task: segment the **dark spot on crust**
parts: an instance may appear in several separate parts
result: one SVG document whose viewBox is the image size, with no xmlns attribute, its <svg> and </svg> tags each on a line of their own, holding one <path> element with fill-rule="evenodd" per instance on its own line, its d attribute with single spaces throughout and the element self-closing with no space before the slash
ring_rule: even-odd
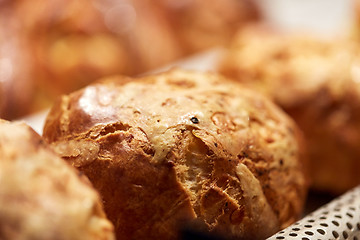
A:
<svg viewBox="0 0 360 240">
<path fill-rule="evenodd" d="M 210 149 L 208 149 L 206 153 L 209 157 L 210 156 L 214 155 L 214 152 Z"/>
<path fill-rule="evenodd" d="M 218 147 L 218 144 L 216 142 L 214 143 L 215 147 Z"/>
<path fill-rule="evenodd" d="M 240 159 L 249 158 L 249 155 L 244 151 L 241 152 L 241 153 L 237 155 L 237 158 Z"/>
<path fill-rule="evenodd" d="M 190 119 L 192 123 L 197 124 L 199 123 L 199 119 L 195 117 L 193 117 Z"/>
<path fill-rule="evenodd" d="M 256 169 L 256 174 L 257 172 L 258 176 L 261 176 L 266 172 L 262 169 Z"/>
<path fill-rule="evenodd" d="M 283 159 L 280 159 L 280 165 L 283 166 Z"/>
</svg>

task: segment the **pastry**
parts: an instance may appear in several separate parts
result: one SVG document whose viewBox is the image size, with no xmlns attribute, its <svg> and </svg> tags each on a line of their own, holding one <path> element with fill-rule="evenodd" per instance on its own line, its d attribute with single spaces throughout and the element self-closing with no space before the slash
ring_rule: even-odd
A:
<svg viewBox="0 0 360 240">
<path fill-rule="evenodd" d="M 251 22 L 257 21 L 261 18 L 261 14 L 255 1 L 247 0 L 210 0 L 206 1 L 198 0 L 186 0 L 180 2 L 176 0 L 158 0 L 152 2 L 161 9 L 173 28 L 176 29 L 176 35 L 184 51 L 188 54 L 205 50 L 213 47 L 226 46 L 238 29 Z"/>
<path fill-rule="evenodd" d="M 178 70 L 173 70 L 165 73 L 135 79 L 116 75 L 61 98 L 52 108 L 46 120 L 43 136 L 56 152 L 86 175 L 101 194 L 107 215 L 114 224 L 118 239 L 177 239 L 179 229 L 188 223 L 199 222 L 207 231 L 234 239 L 262 239 L 295 221 L 301 215 L 307 188 L 302 135 L 292 120 L 270 101 L 254 92 L 215 74 Z"/>
<path fill-rule="evenodd" d="M 74 169 L 52 151 L 44 142 L 39 135 L 26 125 L 18 122 L 12 123 L 0 119 L 0 238 L 5 240 L 18 239 L 36 239 L 40 240 L 53 239 L 75 239 L 110 240 L 114 239 L 114 227 L 106 218 L 98 193 L 94 190 L 86 177 Z"/>
<path fill-rule="evenodd" d="M 285 110 L 297 123 L 304 132 L 310 157 L 310 172 L 312 179 L 312 187 L 317 190 L 338 194 L 342 193 L 360 183 L 360 176 L 357 171 L 360 167 L 360 114 L 360 60 L 359 56 L 360 50 L 358 43 L 348 39 L 321 39 L 314 36 L 287 35 L 279 33 L 273 30 L 260 27 L 250 27 L 239 33 L 232 43 L 219 67 L 221 73 L 266 94 Z"/>
</svg>

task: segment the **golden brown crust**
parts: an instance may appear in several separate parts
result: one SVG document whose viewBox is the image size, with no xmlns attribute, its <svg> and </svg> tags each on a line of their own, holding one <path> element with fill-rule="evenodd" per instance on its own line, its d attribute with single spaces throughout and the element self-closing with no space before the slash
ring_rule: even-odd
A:
<svg viewBox="0 0 360 240">
<path fill-rule="evenodd" d="M 314 188 L 319 190 L 340 193 L 360 184 L 360 176 L 356 171 L 360 166 L 359 158 L 360 154 L 360 120 L 360 87 L 359 83 L 360 75 L 359 55 L 360 51 L 358 43 L 339 39 L 331 41 L 308 36 L 292 36 L 280 34 L 268 29 L 251 27 L 240 32 L 233 42 L 220 67 L 220 72 L 265 93 L 293 117 L 300 127 L 304 131 L 310 155 L 310 168 Z"/>
<path fill-rule="evenodd" d="M 21 123 L 10 123 L 0 119 L 0 222 L 0 239 L 12 239 L 80 239 L 107 240 L 114 239 L 113 226 L 106 218 L 98 195 L 85 176 L 79 177 L 77 171 L 69 166 L 46 145 L 39 136 L 29 127 Z"/>
<path fill-rule="evenodd" d="M 210 231 L 217 232 L 229 237 L 249 239 L 263 238 L 288 225 L 300 216 L 306 193 L 306 180 L 302 169 L 300 135 L 293 122 L 268 100 L 257 94 L 217 75 L 174 70 L 158 75 L 145 77 L 131 81 L 127 78 L 115 77 L 64 97 L 51 110 L 44 128 L 44 138 L 67 160 L 86 174 L 100 192 L 104 200 L 105 210 L 115 226 L 118 236 L 127 239 L 139 239 L 145 236 L 160 239 L 174 239 L 180 221 L 201 219 Z"/>
</svg>

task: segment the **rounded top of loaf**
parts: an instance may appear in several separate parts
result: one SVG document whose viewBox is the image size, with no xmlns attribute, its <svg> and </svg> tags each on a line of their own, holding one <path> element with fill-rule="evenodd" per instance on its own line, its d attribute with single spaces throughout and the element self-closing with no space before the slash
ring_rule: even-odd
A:
<svg viewBox="0 0 360 240">
<path fill-rule="evenodd" d="M 145 156 L 151 166 L 168 166 L 175 171 L 175 178 L 180 192 L 186 192 L 192 217 L 202 219 L 210 229 L 227 235 L 258 238 L 266 236 L 294 221 L 300 214 L 305 196 L 306 184 L 301 159 L 302 155 L 301 136 L 295 124 L 274 104 L 262 96 L 219 75 L 179 70 L 173 70 L 165 73 L 133 79 L 120 76 L 108 78 L 62 98 L 52 109 L 46 121 L 44 132 L 45 139 L 53 144 L 57 150 L 74 165 L 82 169 L 89 167 L 96 161 L 107 162 L 111 165 L 125 161 L 133 156 Z M 127 169 L 128 178 L 137 175 L 138 168 Z M 146 184 L 154 180 L 149 176 Z M 94 169 L 88 173 L 95 176 Z M 109 144 L 116 147 L 109 148 Z M 171 212 L 172 206 L 167 210 Z"/>
<path fill-rule="evenodd" d="M 351 95 L 352 99 L 359 104 L 360 82 L 359 57 L 360 49 L 356 41 L 349 39 L 328 39 L 306 34 L 288 34 L 277 32 L 276 30 L 259 25 L 252 25 L 239 31 L 219 65 L 219 71 L 227 76 L 238 80 L 264 93 L 270 97 L 277 103 L 285 108 L 311 103 L 314 97 L 325 94 L 329 95 L 331 99 L 340 100 L 347 98 Z"/>
</svg>

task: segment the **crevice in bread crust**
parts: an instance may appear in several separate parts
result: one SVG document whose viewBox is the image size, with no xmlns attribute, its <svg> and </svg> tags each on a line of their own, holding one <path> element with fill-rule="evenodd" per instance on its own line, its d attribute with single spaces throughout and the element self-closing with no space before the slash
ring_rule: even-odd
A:
<svg viewBox="0 0 360 240">
<path fill-rule="evenodd" d="M 260 229 L 262 224 L 267 224 L 267 228 L 270 234 L 275 231 L 279 228 L 279 223 L 275 214 L 271 206 L 268 202 L 263 192 L 262 187 L 259 181 L 247 167 L 245 164 L 239 163 L 236 167 L 236 176 L 239 180 L 244 191 L 243 195 L 245 203 L 244 205 L 248 213 L 250 218 L 254 219 L 255 218 L 254 222 L 259 225 L 254 228 Z M 270 218 L 273 221 L 269 221 Z"/>
<path fill-rule="evenodd" d="M 69 138 L 58 141 L 51 144 L 55 151 L 68 161 L 75 167 L 85 167 L 95 160 L 97 159 L 107 161 L 111 161 L 113 156 L 103 155 L 101 152 L 101 142 L 112 137 L 120 136 L 120 134 L 129 136 L 120 141 L 127 141 L 131 142 L 135 137 L 138 143 L 139 149 L 141 149 L 143 154 L 152 158 L 156 152 L 150 143 L 144 131 L 137 127 L 132 127 L 129 125 L 118 122 L 110 125 L 100 125 L 93 128 L 85 133 L 73 135 Z"/>
<path fill-rule="evenodd" d="M 175 146 L 168 153 L 166 157 L 167 161 L 176 162 L 175 167 L 176 172 L 178 181 L 181 182 L 184 188 L 188 193 L 191 202 L 195 212 L 198 217 L 200 214 L 199 203 L 200 194 L 198 194 L 202 189 L 204 184 L 208 181 L 213 170 L 212 162 L 207 159 L 203 155 L 208 156 L 207 151 L 207 147 L 202 141 L 198 141 L 199 139 L 195 138 L 193 134 L 191 133 L 192 127 L 191 127 L 180 129 L 179 127 L 177 130 L 178 133 L 175 137 L 177 138 Z"/>
<path fill-rule="evenodd" d="M 194 134 L 193 128 L 189 127 L 185 130 L 183 129 L 181 137 L 176 148 L 172 150 L 168 158 L 171 161 L 176 161 L 175 167 L 178 181 L 182 183 L 190 198 L 191 203 L 197 217 L 203 218 L 210 231 L 216 229 L 218 224 L 218 219 L 225 218 L 231 223 L 231 215 L 238 210 L 242 209 L 243 204 L 242 199 L 243 192 L 239 183 L 236 183 L 236 178 L 232 177 L 230 172 L 227 174 L 219 174 L 215 167 L 215 161 L 227 161 L 226 159 L 218 158 L 214 153 L 202 139 Z M 216 212 L 209 211 L 207 204 L 209 191 L 215 192 L 216 205 L 209 207 L 216 210 Z M 185 152 L 177 152 L 177 149 L 185 150 Z M 241 220 L 236 224 L 241 224 Z M 220 144 L 218 147 L 221 148 Z M 224 180 L 225 184 L 222 183 Z"/>
<path fill-rule="evenodd" d="M 99 134 L 99 136 L 104 136 L 108 134 L 114 133 L 118 131 L 128 131 L 130 127 L 129 125 L 121 123 L 122 122 L 116 122 L 118 123 L 109 124 L 104 126 L 104 127 Z"/>
<path fill-rule="evenodd" d="M 260 223 L 266 224 L 270 234 L 280 226 L 276 216 L 263 193 L 262 187 L 260 183 L 245 165 L 235 159 L 231 160 L 237 163 L 235 178 L 231 173 L 219 175 L 218 170 L 216 170 L 216 161 L 229 161 L 225 158 L 218 158 L 210 149 L 207 142 L 199 136 L 195 135 L 192 128 L 183 129 L 183 130 L 177 146 L 171 152 L 167 157 L 171 161 L 176 161 L 175 168 L 178 180 L 189 194 L 190 200 L 197 217 L 203 218 L 210 231 L 216 231 L 218 227 L 219 221 L 228 221 L 228 230 L 235 236 L 241 236 L 245 232 L 243 228 L 249 224 L 249 219 Z M 211 209 L 210 213 L 206 202 L 208 202 L 211 191 L 215 202 L 211 203 Z M 185 150 L 187 152 L 177 152 L 177 149 Z M 250 179 L 244 180 L 243 175 Z M 237 224 L 238 228 L 230 227 Z M 239 216 L 236 221 L 235 213 Z M 218 148 L 223 147 L 218 144 Z M 269 224 L 269 219 L 273 220 Z M 256 226 L 260 228 L 264 226 Z"/>
</svg>

